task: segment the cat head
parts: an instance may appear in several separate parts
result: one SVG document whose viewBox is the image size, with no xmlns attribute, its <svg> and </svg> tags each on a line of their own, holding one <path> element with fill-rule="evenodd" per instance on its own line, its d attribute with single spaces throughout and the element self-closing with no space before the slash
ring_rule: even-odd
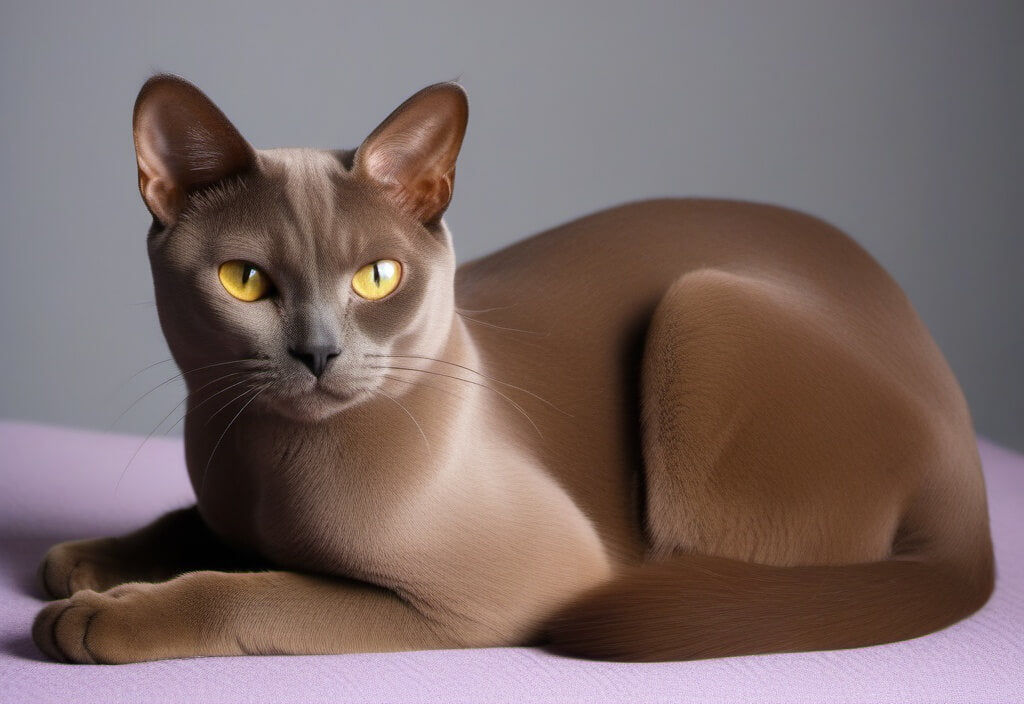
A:
<svg viewBox="0 0 1024 704">
<path fill-rule="evenodd" d="M 203 384 L 229 398 L 251 399 L 297 420 L 319 420 L 371 397 L 384 380 L 377 357 L 397 349 L 434 356 L 447 339 L 454 313 L 454 252 L 442 216 L 452 197 L 456 159 L 466 127 L 469 107 L 463 89 L 454 83 L 435 84 L 415 94 L 393 112 L 354 150 L 254 149 L 200 89 L 177 77 L 159 74 L 143 85 L 135 105 L 133 126 L 141 195 L 154 220 L 147 240 L 161 326 L 195 400 Z"/>
</svg>

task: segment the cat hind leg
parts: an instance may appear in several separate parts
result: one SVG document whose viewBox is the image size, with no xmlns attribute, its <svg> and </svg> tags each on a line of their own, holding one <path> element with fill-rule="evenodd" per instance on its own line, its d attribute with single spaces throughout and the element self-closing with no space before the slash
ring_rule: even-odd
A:
<svg viewBox="0 0 1024 704">
<path fill-rule="evenodd" d="M 652 320 L 645 351 L 642 392 L 649 559 L 578 598 L 549 620 L 547 632 L 554 650 L 583 657 L 632 661 L 670 660 L 866 646 L 924 635 L 968 615 L 985 603 L 992 589 L 994 568 L 974 442 L 961 442 L 963 452 L 950 453 L 951 443 L 906 395 L 905 387 L 870 363 L 870 355 L 804 291 L 748 276 L 706 269 L 683 276 L 666 294 Z"/>
</svg>

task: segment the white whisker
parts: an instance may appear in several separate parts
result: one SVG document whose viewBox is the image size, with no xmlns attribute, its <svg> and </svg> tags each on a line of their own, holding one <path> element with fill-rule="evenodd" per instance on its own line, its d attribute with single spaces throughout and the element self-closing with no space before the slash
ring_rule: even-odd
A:
<svg viewBox="0 0 1024 704">
<path fill-rule="evenodd" d="M 415 368 L 392 366 L 373 366 L 373 368 L 385 370 L 397 370 L 418 372 L 460 381 L 487 389 L 501 397 L 526 418 L 537 433 L 543 440 L 543 435 L 536 424 L 525 410 L 512 399 L 505 394 L 498 390 L 485 384 L 455 376 L 429 370 Z"/>
<path fill-rule="evenodd" d="M 473 318 L 456 311 L 456 314 L 466 320 L 488 327 L 507 331 L 533 335 L 542 335 L 545 337 L 549 334 L 536 331 L 514 328 L 490 323 Z"/>
<path fill-rule="evenodd" d="M 197 497 L 200 501 L 205 490 L 205 485 L 210 466 L 216 451 L 232 425 L 240 416 L 244 410 L 270 385 L 269 383 L 255 389 L 255 394 L 245 403 L 228 423 L 224 430 L 218 438 L 211 452 L 207 462 L 204 468 L 200 487 Z M 243 394 L 231 401 L 233 402 L 245 395 Z M 252 388 L 245 393 L 253 391 Z"/>
<path fill-rule="evenodd" d="M 418 355 L 393 355 L 371 354 L 370 356 L 381 358 L 404 358 L 428 360 L 460 368 L 475 374 L 485 379 L 517 390 L 527 394 L 551 407 L 554 410 L 568 417 L 573 417 L 572 415 L 564 411 L 546 399 L 529 390 L 511 383 L 497 379 L 464 365 L 437 358 Z"/>
<path fill-rule="evenodd" d="M 382 395 L 387 398 L 400 407 L 415 425 L 419 432 L 426 446 L 428 454 L 431 452 L 431 446 L 420 424 L 408 409 L 396 399 L 380 389 L 373 389 L 373 393 Z"/>
</svg>

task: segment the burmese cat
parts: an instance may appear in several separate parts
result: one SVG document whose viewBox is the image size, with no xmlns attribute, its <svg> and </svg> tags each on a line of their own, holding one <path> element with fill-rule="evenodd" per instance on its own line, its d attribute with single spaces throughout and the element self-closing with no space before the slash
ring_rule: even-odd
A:
<svg viewBox="0 0 1024 704">
<path fill-rule="evenodd" d="M 185 459 L 198 502 L 126 537 L 63 543 L 51 549 L 39 571 L 46 591 L 57 600 L 38 614 L 32 636 L 47 656 L 64 661 L 112 663 L 201 655 L 334 653 L 547 643 L 562 651 L 600 659 L 657 660 L 860 646 L 919 636 L 964 618 L 985 603 L 994 583 L 984 484 L 968 409 L 946 362 L 898 286 L 860 247 L 832 227 L 806 215 L 767 205 L 711 200 L 661 200 L 621 206 L 573 221 L 457 269 L 444 220 L 468 113 L 464 91 L 450 82 L 427 87 L 400 106 L 355 151 L 254 150 L 204 94 L 178 77 L 160 75 L 146 82 L 135 105 L 134 130 L 141 194 L 154 219 L 148 242 L 162 329 L 189 388 Z"/>
</svg>

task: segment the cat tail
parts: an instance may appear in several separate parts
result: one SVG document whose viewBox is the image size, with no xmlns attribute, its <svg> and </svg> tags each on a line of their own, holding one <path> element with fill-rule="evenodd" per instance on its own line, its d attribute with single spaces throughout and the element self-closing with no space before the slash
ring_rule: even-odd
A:
<svg viewBox="0 0 1024 704">
<path fill-rule="evenodd" d="M 695 554 L 680 555 L 624 571 L 605 584 L 585 594 L 555 615 L 547 625 L 552 650 L 582 657 L 624 661 L 657 661 L 859 647 L 913 638 L 938 630 L 973 613 L 985 603 L 995 583 L 991 541 L 986 537 L 971 550 L 962 550 L 959 559 L 900 556 L 880 562 L 843 565 L 779 567 Z"/>
</svg>

